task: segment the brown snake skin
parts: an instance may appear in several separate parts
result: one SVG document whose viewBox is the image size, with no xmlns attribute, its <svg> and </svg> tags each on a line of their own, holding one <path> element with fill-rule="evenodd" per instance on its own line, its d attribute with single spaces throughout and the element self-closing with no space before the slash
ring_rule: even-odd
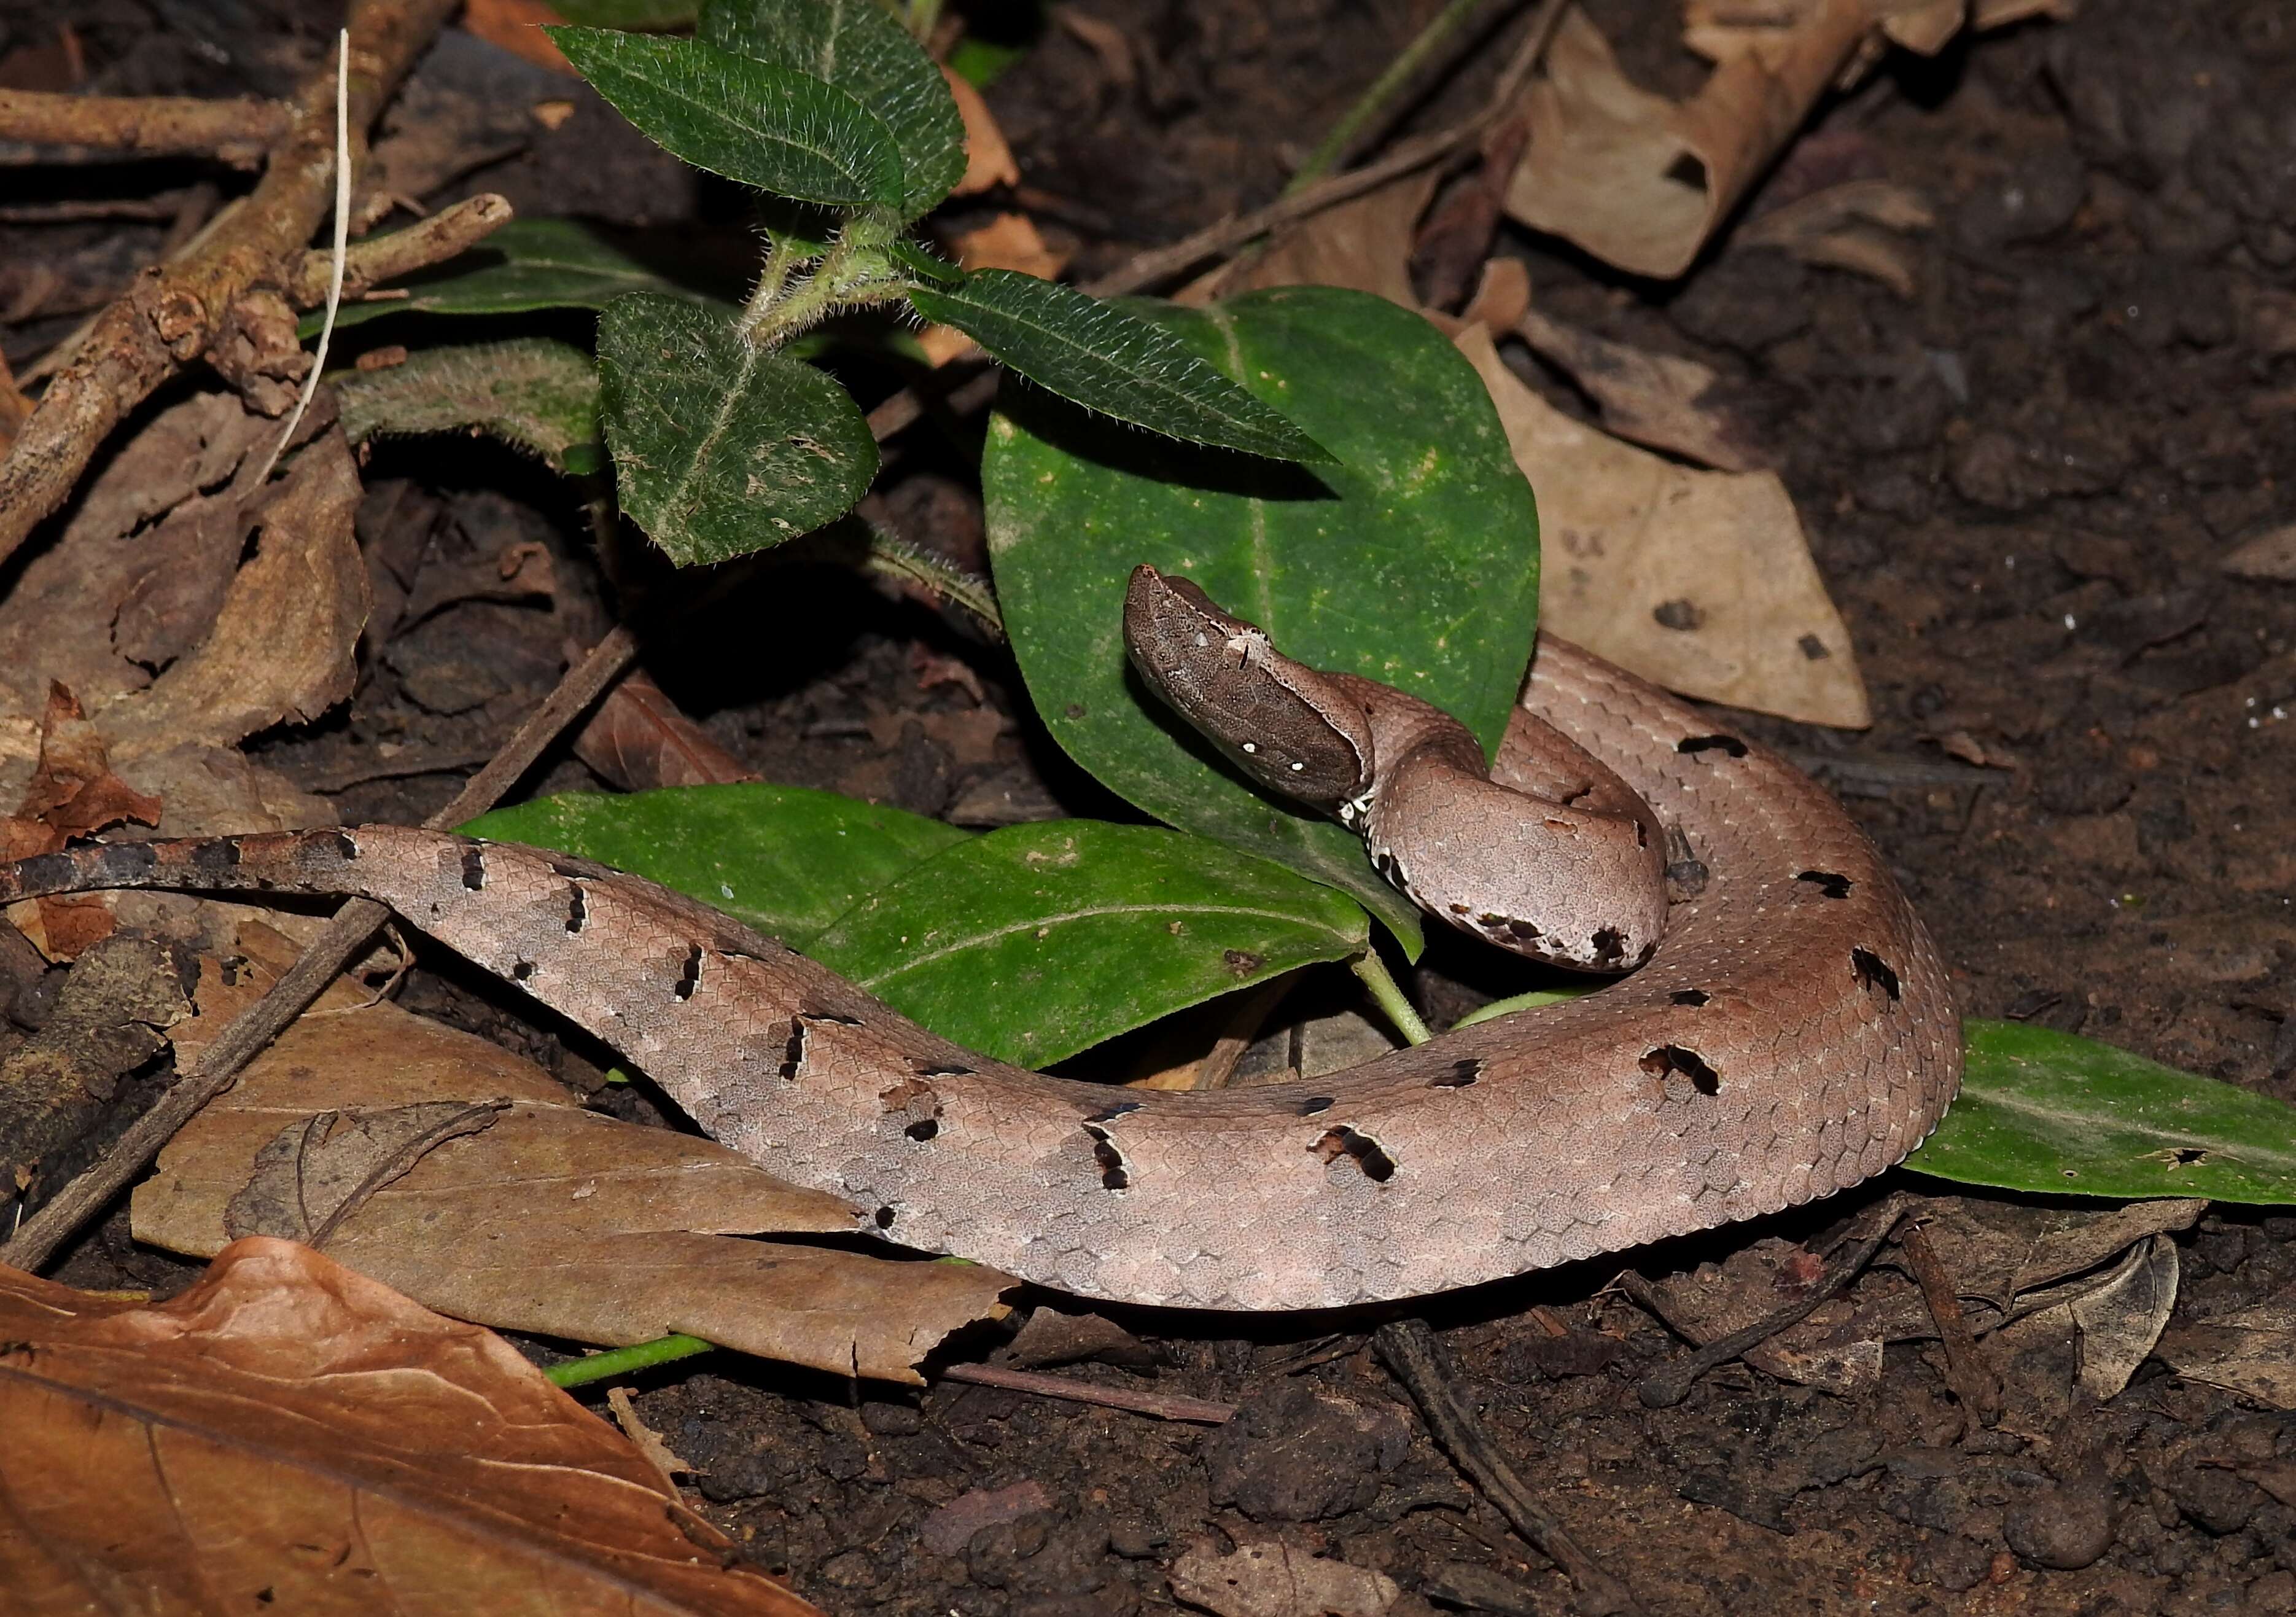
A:
<svg viewBox="0 0 2296 1617">
<path fill-rule="evenodd" d="M 365 894 L 632 1058 L 708 1132 L 784 1178 L 851 1199 L 859 1229 L 975 1260 L 1067 1293 L 1141 1303 L 1228 1309 L 1308 1309 L 1435 1293 L 1753 1217 L 1833 1193 L 1893 1165 L 1933 1129 L 1958 1087 L 1962 1041 L 1946 974 L 1928 936 L 1872 846 L 1823 789 L 1775 757 L 1594 655 L 1544 636 L 1523 702 L 1624 777 L 1708 870 L 1702 892 L 1678 904 L 1650 963 L 1599 994 L 1473 1027 L 1304 1084 L 1193 1093 L 1135 1092 L 1050 1078 L 994 1063 L 930 1034 L 816 964 L 657 884 L 541 851 L 390 826 L 81 848 L 0 866 L 0 899 L 122 886 Z"/>
</svg>

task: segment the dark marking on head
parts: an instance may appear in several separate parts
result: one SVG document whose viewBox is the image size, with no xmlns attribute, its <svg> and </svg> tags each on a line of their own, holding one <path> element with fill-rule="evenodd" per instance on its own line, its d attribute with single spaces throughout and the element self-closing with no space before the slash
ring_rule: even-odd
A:
<svg viewBox="0 0 2296 1617">
<path fill-rule="evenodd" d="M 1710 1002 L 1711 996 L 1702 989 L 1691 989 L 1676 992 L 1671 995 L 1671 1002 L 1677 1005 L 1696 1007 L 1705 1005 Z"/>
<path fill-rule="evenodd" d="M 895 1209 L 889 1205 L 881 1205 L 875 1211 L 873 1217 L 875 1223 L 880 1229 L 890 1228 L 893 1224 L 897 1216 Z"/>
<path fill-rule="evenodd" d="M 973 1075 L 974 1070 L 967 1066 L 949 1064 L 919 1068 L 921 1075 L 926 1078 L 948 1078 Z"/>
<path fill-rule="evenodd" d="M 570 883 L 565 929 L 570 934 L 579 934 L 588 923 L 588 907 L 586 890 L 578 882 Z"/>
<path fill-rule="evenodd" d="M 241 863 L 242 855 L 240 839 L 234 837 L 222 837 L 197 844 L 192 851 L 190 861 L 193 868 L 203 873 L 213 874 L 234 868 Z"/>
<path fill-rule="evenodd" d="M 1839 874 L 1820 870 L 1805 870 L 1797 874 L 1795 881 L 1816 887 L 1826 899 L 1847 899 L 1854 884 L 1851 879 Z"/>
<path fill-rule="evenodd" d="M 1310 1117 L 1320 1114 L 1335 1104 L 1335 1096 L 1316 1095 L 1305 1097 L 1298 1104 L 1298 1114 L 1303 1117 Z"/>
<path fill-rule="evenodd" d="M 1085 1120 L 1087 1126 L 1109 1123 L 1131 1112 L 1140 1110 L 1143 1104 L 1133 1102 L 1119 1102 L 1111 1104 L 1103 1110 Z"/>
<path fill-rule="evenodd" d="M 1374 1138 L 1343 1125 L 1328 1130 L 1308 1148 L 1329 1164 L 1344 1156 L 1351 1159 L 1372 1181 L 1382 1184 L 1391 1180 L 1397 1170 L 1397 1164 Z"/>
<path fill-rule="evenodd" d="M 1735 736 L 1718 733 L 1685 737 L 1677 743 L 1677 751 L 1682 754 L 1696 755 L 1718 750 L 1734 759 L 1745 758 L 1749 750 L 1746 743 Z"/>
<path fill-rule="evenodd" d="M 486 878 L 484 849 L 481 844 L 473 843 L 465 847 L 461 857 L 461 879 L 463 886 L 469 891 L 476 891 L 483 889 Z"/>
<path fill-rule="evenodd" d="M 333 834 L 332 840 L 334 850 L 340 858 L 346 862 L 356 860 L 359 856 L 360 851 L 354 837 L 347 832 L 338 832 Z"/>
<path fill-rule="evenodd" d="M 1605 964 L 1613 964 L 1622 959 L 1625 954 L 1623 936 L 1617 928 L 1604 927 L 1595 932 L 1589 941 L 1595 959 Z"/>
<path fill-rule="evenodd" d="M 705 951 L 700 945 L 691 946 L 679 980 L 672 990 L 674 998 L 679 1001 L 686 1001 L 692 998 L 699 988 Z"/>
<path fill-rule="evenodd" d="M 1703 894 L 1711 879 L 1710 868 L 1702 861 L 1695 858 L 1685 858 L 1669 863 L 1665 874 L 1670 900 L 1693 899 Z"/>
<path fill-rule="evenodd" d="M 1463 1059 L 1455 1063 L 1448 1072 L 1436 1076 L 1429 1080 L 1430 1088 L 1457 1088 L 1468 1087 L 1477 1082 L 1482 1072 L 1483 1063 L 1480 1059 Z"/>
<path fill-rule="evenodd" d="M 512 964 L 511 975 L 512 981 L 522 984 L 530 981 L 536 973 L 537 965 L 531 959 L 519 958 Z"/>
<path fill-rule="evenodd" d="M 779 1074 L 784 1081 L 795 1081 L 805 1060 L 807 1039 L 807 1022 L 803 1014 L 791 1017 Z"/>
<path fill-rule="evenodd" d="M 1686 1078 L 1699 1093 L 1709 1096 L 1718 1095 L 1721 1081 L 1713 1068 L 1699 1054 L 1680 1046 L 1669 1045 L 1652 1048 L 1640 1058 L 1639 1064 L 1644 1071 L 1656 1077 L 1663 1078 L 1670 1074 Z"/>
<path fill-rule="evenodd" d="M 1129 1188 L 1129 1174 L 1122 1154 L 1106 1130 L 1091 1122 L 1086 1122 L 1082 1126 L 1093 1141 L 1094 1155 L 1101 1171 L 1101 1181 L 1104 1188 L 1112 1191 L 1121 1191 Z"/>
<path fill-rule="evenodd" d="M 932 1118 L 926 1118 L 910 1123 L 903 1130 L 907 1138 L 919 1143 L 926 1143 L 935 1139 L 939 1130 L 939 1121 Z"/>
<path fill-rule="evenodd" d="M 1861 985 L 1870 989 L 1879 987 L 1893 1003 L 1902 997 L 1899 974 L 1877 955 L 1862 948 L 1852 948 L 1851 957 L 1854 973 Z"/>
</svg>

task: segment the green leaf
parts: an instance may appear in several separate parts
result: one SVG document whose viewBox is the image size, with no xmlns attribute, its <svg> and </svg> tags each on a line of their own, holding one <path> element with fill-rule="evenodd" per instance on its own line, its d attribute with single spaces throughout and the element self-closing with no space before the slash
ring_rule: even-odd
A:
<svg viewBox="0 0 2296 1617">
<path fill-rule="evenodd" d="M 731 915 L 755 929 L 800 949 L 864 897 L 973 835 L 940 822 L 828 792 L 758 783 L 655 790 L 626 795 L 577 793 L 546 798 L 488 813 L 457 829 L 466 833 L 550 849 L 599 861 L 656 881 Z"/>
<path fill-rule="evenodd" d="M 925 317 L 961 329 L 1006 365 L 1058 395 L 1103 415 L 1175 438 L 1282 461 L 1330 463 L 1333 456 L 1278 409 L 1236 382 L 1162 327 L 1128 308 L 1098 300 L 1069 287 L 1006 269 L 971 274 L 958 287 L 913 285 L 910 300 Z"/>
<path fill-rule="evenodd" d="M 1285 407 L 1344 461 L 1313 476 L 1295 468 L 1207 454 L 1128 431 L 1039 394 L 1024 395 L 991 423 L 982 472 L 996 579 L 1020 665 L 1044 720 L 1066 751 L 1105 784 L 1157 817 L 1280 862 L 1357 896 L 1417 952 L 1418 911 L 1372 870 L 1358 837 L 1321 817 L 1259 794 L 1129 675 L 1121 640 L 1122 598 L 1130 570 L 1141 561 L 1193 578 L 1225 606 L 1266 628 L 1279 648 L 1311 665 L 1354 671 L 1414 693 L 1461 718 L 1490 751 L 1503 734 L 1531 646 L 1537 595 L 1537 514 L 1496 415 L 1472 366 L 1421 317 L 1377 298 L 1332 288 L 1264 291 L 1204 312 L 1167 310 L 1159 316 L 1179 339 Z"/>
<path fill-rule="evenodd" d="M 411 293 L 406 297 L 344 303 L 338 313 L 337 331 L 384 316 L 405 313 L 489 316 L 557 308 L 601 308 L 613 298 L 629 291 L 679 291 L 675 283 L 614 248 L 586 226 L 567 218 L 512 219 L 457 258 L 393 284 Z M 324 317 L 316 312 L 304 316 L 299 327 L 304 337 L 315 335 Z"/>
<path fill-rule="evenodd" d="M 567 22 L 598 27 L 654 30 L 676 29 L 694 22 L 698 0 L 555 0 L 552 9 Z"/>
<path fill-rule="evenodd" d="M 945 1037 L 1002 1059 L 1040 1067 L 1186 1006 L 1312 962 L 1343 958 L 1366 947 L 1365 915 L 1349 900 L 1270 864 L 1160 828 L 1071 820 L 1007 828 L 962 843 L 870 896 L 812 941 L 806 952 Z"/>
<path fill-rule="evenodd" d="M 845 206 L 899 205 L 904 194 L 902 156 L 890 128 L 851 95 L 815 78 L 701 43 L 602 29 L 554 27 L 545 29 L 592 86 L 640 129 L 675 155 L 704 170 L 789 198 Z"/>
<path fill-rule="evenodd" d="M 2121 1198 L 2195 1197 L 2256 1204 L 2296 1204 L 2296 1110 L 2277 1100 L 2161 1065 L 2125 1051 L 2041 1027 L 1972 1019 L 1964 1024 L 1967 1068 L 1961 1094 L 1934 1135 L 1906 1161 L 1907 1168 L 1943 1179 L 2018 1190 Z"/>
<path fill-rule="evenodd" d="M 866 422 L 845 390 L 820 371 L 781 353 L 750 347 L 726 316 L 685 300 L 646 292 L 616 300 L 601 319 L 598 343 L 603 427 L 614 459 L 621 506 L 680 566 L 722 561 L 797 538 L 842 515 L 865 493 L 879 464 L 877 448 Z"/>
<path fill-rule="evenodd" d="M 895 262 L 902 268 L 943 284 L 961 284 L 966 278 L 965 272 L 956 265 L 940 257 L 913 239 L 905 236 L 895 239 L 888 250 Z"/>
<path fill-rule="evenodd" d="M 882 120 L 896 139 L 905 172 L 901 208 L 903 220 L 921 216 L 947 196 L 965 171 L 966 152 L 963 119 L 939 67 L 877 0 L 713 0 L 704 7 L 696 37 L 709 45 L 811 76 L 843 90 Z"/>
<path fill-rule="evenodd" d="M 478 429 L 524 452 L 540 456 L 562 473 L 589 473 L 603 464 L 599 433 L 597 372 L 589 354 L 570 345 L 543 339 L 517 339 L 496 343 L 443 347 L 418 351 L 399 365 L 372 372 L 346 372 L 330 378 L 340 400 L 341 425 L 354 445 L 379 435 L 410 435 Z"/>
</svg>

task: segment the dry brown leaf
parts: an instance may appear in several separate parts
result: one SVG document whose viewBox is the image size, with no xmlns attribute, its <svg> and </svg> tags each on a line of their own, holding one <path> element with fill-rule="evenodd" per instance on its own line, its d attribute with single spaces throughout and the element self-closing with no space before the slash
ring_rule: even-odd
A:
<svg viewBox="0 0 2296 1617">
<path fill-rule="evenodd" d="M 1518 464 L 1537 489 L 1545 545 L 1540 620 L 1554 631 L 1661 685 L 1693 696 L 1837 726 L 1865 727 L 1872 718 L 1846 628 L 1824 591 L 1788 494 L 1774 473 L 1699 472 L 1604 436 L 1549 406 L 1500 362 L 1487 331 L 1474 326 L 1456 340 L 1492 393 Z"/>
<path fill-rule="evenodd" d="M 579 76 L 544 29 L 544 26 L 564 23 L 565 19 L 543 0 L 466 0 L 460 21 L 464 30 L 538 66 L 571 76 Z"/>
<path fill-rule="evenodd" d="M 2167 1331 L 2158 1344 L 2157 1356 L 2185 1377 L 2243 1395 L 2277 1409 L 2296 1409 L 2296 1288 L 2286 1288 L 2265 1302 Z"/>
<path fill-rule="evenodd" d="M 996 119 L 978 89 L 944 65 L 941 69 L 964 123 L 968 166 L 951 193 L 960 197 L 976 194 L 1000 185 L 1016 185 L 1021 178 L 1016 162 Z"/>
<path fill-rule="evenodd" d="M 1418 226 L 1410 258 L 1418 284 L 1426 287 L 1428 306 L 1448 312 L 1463 307 L 1488 258 L 1513 173 L 1521 161 L 1528 136 L 1528 123 L 1519 116 L 1501 119 L 1483 135 L 1476 170 L 1448 191 Z"/>
<path fill-rule="evenodd" d="M 1601 408 L 1603 426 L 1613 435 L 1725 471 L 1747 472 L 1761 466 L 1763 457 L 1743 426 L 1726 407 L 1704 402 L 1719 377 L 1710 367 L 1682 357 L 1652 353 L 1609 340 L 1527 308 L 1513 328 L 1537 354 L 1568 373 Z"/>
<path fill-rule="evenodd" d="M 623 791 L 752 781 L 761 777 L 680 710 L 649 676 L 633 671 L 612 690 L 575 736 L 572 748 L 583 762 Z"/>
<path fill-rule="evenodd" d="M 131 1203 L 137 1238 L 195 1256 L 216 1252 L 241 1228 L 275 1235 L 333 1226 L 324 1243 L 328 1253 L 456 1317 L 583 1342 L 620 1346 L 675 1332 L 838 1374 L 919 1383 L 915 1364 L 953 1329 L 1004 1311 L 997 1297 L 1014 1282 L 989 1269 L 730 1238 L 747 1234 L 851 1234 L 865 1227 L 855 1209 L 832 1196 L 787 1185 L 716 1143 L 668 1129 L 641 1128 L 581 1109 L 548 1074 L 492 1043 L 340 989 L 291 1028 L 172 1141 Z M 193 1047 L 265 983 L 263 969 L 228 987 L 203 973 L 198 1020 L 185 1028 Z M 433 1139 L 425 1132 L 449 1113 L 490 1101 L 508 1104 L 481 1133 Z M 261 1178 L 278 1221 L 255 1223 L 250 1179 Z M 337 1220 L 328 1187 L 359 1202 Z M 415 1161 L 402 1161 L 410 1137 L 428 1145 Z M 312 1120 L 328 1111 L 342 1114 L 324 1129 Z M 375 1184 L 377 1164 L 396 1175 Z"/>
<path fill-rule="evenodd" d="M 1528 269 L 1519 259 L 1499 258 L 1486 261 L 1476 291 L 1455 324 L 1446 333 L 1456 337 L 1458 325 L 1480 324 L 1495 332 L 1512 329 L 1530 306 L 1532 289 Z"/>
<path fill-rule="evenodd" d="M 1777 248 L 1804 262 L 1862 274 L 1909 299 L 1916 291 L 1917 250 L 1903 233 L 1930 228 L 1936 216 L 1923 199 L 1906 188 L 1882 180 L 1866 179 L 1831 186 L 1759 216 L 1736 234 L 1737 246 Z"/>
<path fill-rule="evenodd" d="M 2273 529 L 2248 540 L 2226 554 L 2218 563 L 2221 570 L 2234 576 L 2273 581 L 2296 581 L 2296 523 Z"/>
<path fill-rule="evenodd" d="M 1262 288 L 1299 284 L 1341 286 L 1371 292 L 1407 308 L 1419 308 L 1408 269 L 1414 231 L 1436 186 L 1438 176 L 1431 169 L 1401 178 L 1312 216 L 1283 231 L 1265 252 L 1235 259 L 1185 287 L 1174 301 L 1195 307 Z"/>
<path fill-rule="evenodd" d="M 1194 1548 L 1176 1558 L 1169 1572 L 1172 1591 L 1178 1599 L 1225 1617 L 1382 1617 L 1401 1596 L 1400 1586 L 1382 1572 L 1319 1556 L 1276 1540 L 1240 1544 L 1232 1554 L 1221 1554 L 1208 1547 Z"/>
<path fill-rule="evenodd" d="M 2101 1404 L 2119 1395 L 2157 1344 L 2173 1311 L 2179 1285 L 2179 1262 L 2176 1243 L 2165 1235 L 2156 1235 L 2133 1248 L 2105 1285 L 2066 1306 L 2078 1330 L 2080 1345 L 2079 1377 L 2082 1388 Z"/>
<path fill-rule="evenodd" d="M 367 576 L 351 527 L 361 488 L 347 445 L 337 430 L 304 450 L 259 515 L 258 549 L 234 579 L 214 628 L 202 643 L 145 690 L 119 699 L 96 715 L 118 754 L 126 759 L 200 740 L 225 745 L 285 719 L 312 719 L 349 694 L 355 677 L 354 650 L 369 606 Z"/>
<path fill-rule="evenodd" d="M 305 1247 L 254 1238 L 228 1247 L 192 1289 L 163 1305 L 129 1304 L 0 1268 L 0 1587 L 43 1611 L 127 1609 L 195 1613 L 260 1605 L 304 1617 L 404 1610 L 524 1611 L 546 1589 L 553 1612 L 800 1617 L 816 1610 L 740 1559 L 734 1544 L 689 1512 L 633 1447 L 488 1331 L 448 1320 Z"/>
</svg>

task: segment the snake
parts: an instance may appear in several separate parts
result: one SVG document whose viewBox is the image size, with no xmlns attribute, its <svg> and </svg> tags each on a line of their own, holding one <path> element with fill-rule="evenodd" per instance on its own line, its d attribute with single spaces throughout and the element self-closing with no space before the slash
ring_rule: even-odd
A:
<svg viewBox="0 0 2296 1617">
<path fill-rule="evenodd" d="M 859 1234 L 971 1260 L 1076 1297 L 1180 1309 L 1268 1311 L 1347 1308 L 1455 1290 L 1773 1213 L 1843 1190 L 1898 1162 L 1936 1127 L 1960 1083 L 1961 1036 L 1947 969 L 1882 856 L 1826 790 L 1772 752 L 1609 661 L 1543 632 L 1496 762 L 1441 710 L 1359 677 L 1305 669 L 1185 580 L 1140 568 L 1126 590 L 1126 646 L 1143 679 L 1259 783 L 1357 826 L 1374 861 L 1442 921 L 1521 953 L 1613 977 L 1595 992 L 1455 1030 L 1335 1074 L 1193 1093 L 1122 1088 L 1022 1071 L 939 1038 L 826 968 L 692 898 L 603 865 L 522 845 L 385 825 L 79 845 L 0 866 L 0 900 L 119 888 L 365 897 L 594 1036 L 638 1066 L 703 1131 L 780 1177 L 846 1199 Z"/>
</svg>

